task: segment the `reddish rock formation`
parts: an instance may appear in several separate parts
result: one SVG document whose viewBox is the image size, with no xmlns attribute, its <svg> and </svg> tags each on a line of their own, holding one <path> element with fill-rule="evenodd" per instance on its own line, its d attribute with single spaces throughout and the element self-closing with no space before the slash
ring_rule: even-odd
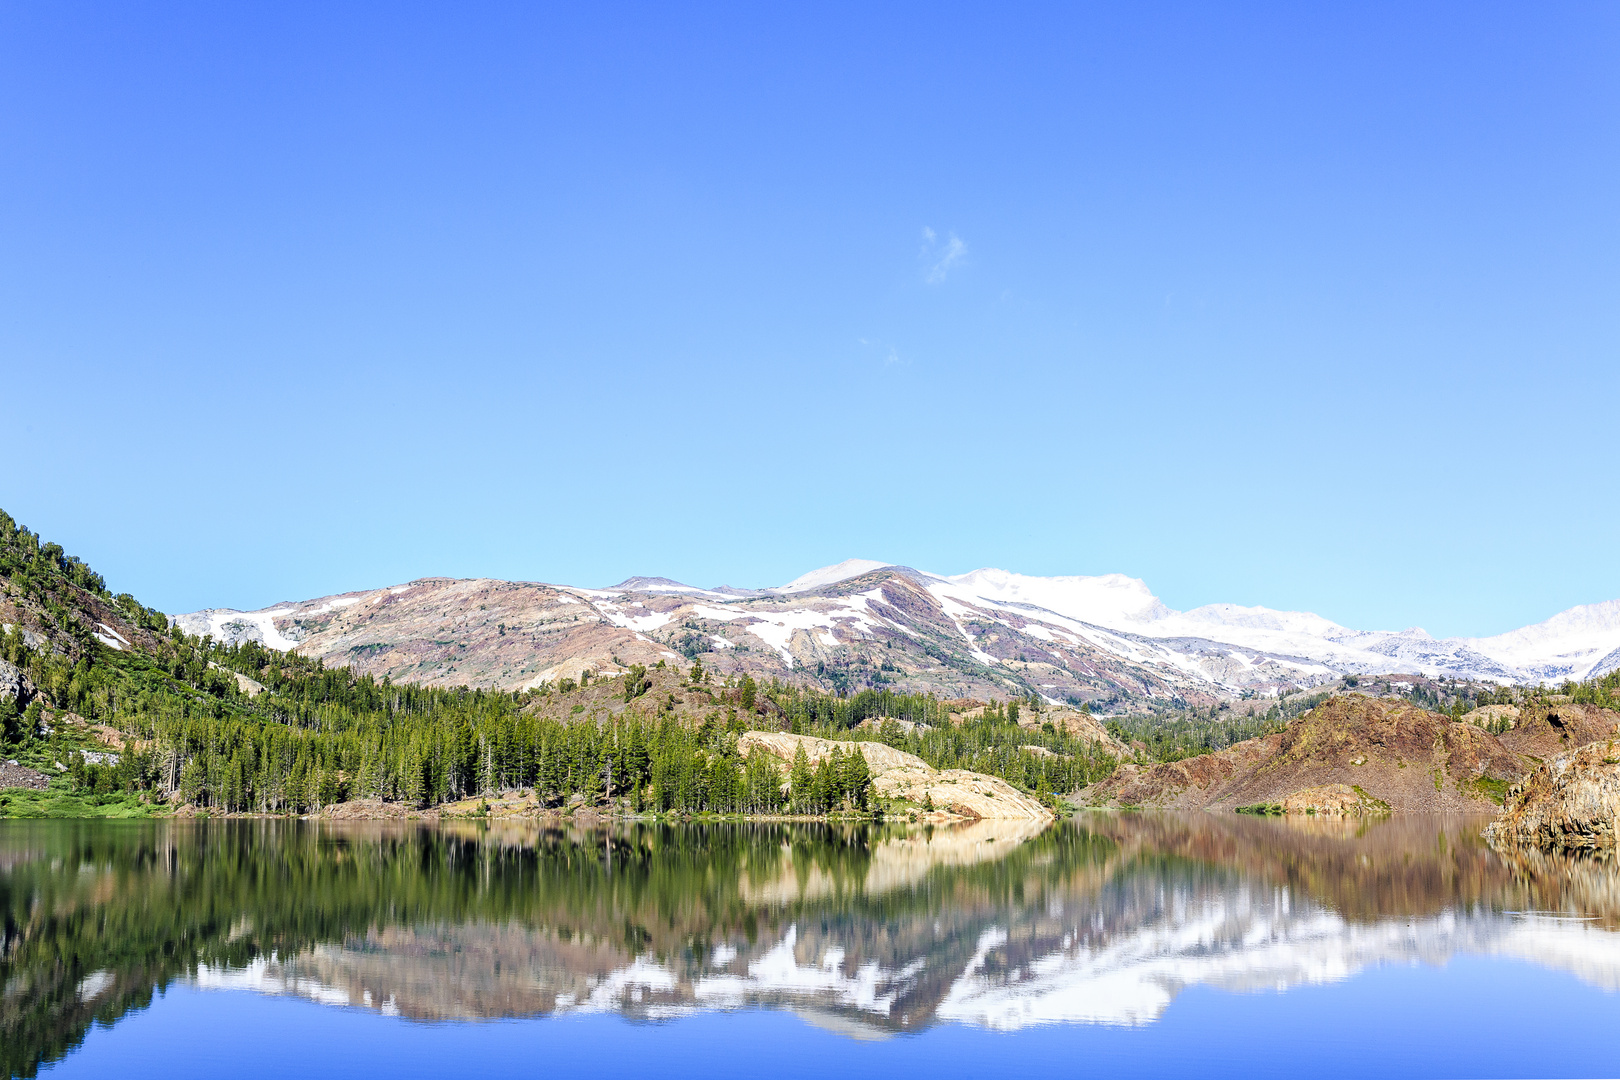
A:
<svg viewBox="0 0 1620 1080">
<path fill-rule="evenodd" d="M 1341 783 L 1398 811 L 1479 811 L 1494 806 L 1493 790 L 1522 776 L 1529 765 L 1489 732 L 1398 701 L 1352 694 L 1336 697 L 1294 721 L 1281 733 L 1241 743 L 1219 752 L 1169 764 L 1121 767 L 1114 776 L 1086 792 L 1087 800 L 1099 804 L 1203 808 L 1278 803 L 1306 789 Z"/>
</svg>

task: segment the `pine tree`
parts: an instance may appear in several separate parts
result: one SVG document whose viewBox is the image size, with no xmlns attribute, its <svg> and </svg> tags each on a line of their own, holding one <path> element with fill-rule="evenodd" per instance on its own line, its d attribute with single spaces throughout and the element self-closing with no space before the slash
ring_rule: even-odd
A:
<svg viewBox="0 0 1620 1080">
<path fill-rule="evenodd" d="M 871 772 L 862 750 L 858 746 L 853 748 L 845 760 L 843 788 L 854 808 L 863 812 L 867 809 L 871 784 Z"/>
<path fill-rule="evenodd" d="M 829 756 L 821 761 L 816 769 L 813 785 L 813 802 L 824 812 L 830 812 L 836 808 L 842 797 L 843 765 L 843 755 L 836 742 Z"/>
<path fill-rule="evenodd" d="M 205 794 L 204 772 L 201 760 L 196 757 L 189 759 L 181 770 L 180 787 L 182 802 L 200 806 Z"/>
<path fill-rule="evenodd" d="M 791 799 L 795 812 L 806 812 L 813 794 L 813 783 L 814 779 L 803 743 L 798 742 L 790 772 L 789 787 Z"/>
</svg>

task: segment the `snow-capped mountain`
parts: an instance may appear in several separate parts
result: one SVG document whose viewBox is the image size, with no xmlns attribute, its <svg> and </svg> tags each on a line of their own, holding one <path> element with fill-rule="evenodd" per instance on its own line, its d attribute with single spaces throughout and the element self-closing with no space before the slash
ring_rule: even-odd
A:
<svg viewBox="0 0 1620 1080">
<path fill-rule="evenodd" d="M 179 617 L 187 631 L 305 652 L 400 680 L 522 688 L 579 673 L 703 656 L 708 667 L 819 682 L 841 688 L 884 686 L 966 696 L 1037 692 L 1059 701 L 1162 697 L 1194 700 L 1315 685 L 1347 675 L 1409 674 L 1512 683 L 1563 682 L 1620 668 L 1620 600 L 1574 608 L 1534 626 L 1489 638 L 1435 639 L 1420 629 L 1370 632 L 1343 627 L 1318 615 L 1218 603 L 1183 612 L 1168 608 L 1142 581 L 1121 575 L 1034 577 L 988 568 L 950 577 L 872 560 L 852 559 L 768 589 L 698 588 L 665 578 L 635 577 L 607 590 L 487 580 L 436 579 L 243 612 L 220 608 Z"/>
<path fill-rule="evenodd" d="M 1598 676 L 1620 667 L 1620 600 L 1576 607 L 1535 625 L 1492 637 L 1435 639 L 1418 627 L 1395 632 L 1351 630 L 1315 614 L 1218 603 L 1179 613 L 1163 604 L 1141 580 L 1116 574 L 1087 577 L 1034 577 L 988 568 L 953 577 L 919 574 L 936 595 L 1039 614 L 1044 611 L 1085 626 L 1131 634 L 1158 641 L 1204 641 L 1312 661 L 1341 674 L 1379 674 L 1403 672 L 1503 682 L 1557 682 Z M 810 573 L 776 591 L 801 591 L 803 583 L 830 584 L 880 568 L 869 560 L 851 560 Z"/>
</svg>

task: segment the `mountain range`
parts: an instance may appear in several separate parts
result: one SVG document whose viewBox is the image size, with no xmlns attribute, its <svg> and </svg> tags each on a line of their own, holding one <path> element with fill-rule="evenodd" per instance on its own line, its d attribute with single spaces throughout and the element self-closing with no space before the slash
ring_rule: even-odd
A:
<svg viewBox="0 0 1620 1080">
<path fill-rule="evenodd" d="M 991 568 L 950 576 L 854 558 L 769 589 L 699 588 L 661 577 L 635 577 L 607 589 L 485 579 L 433 578 L 245 611 L 213 608 L 176 617 L 181 628 L 226 642 L 255 641 L 401 681 L 521 690 L 586 673 L 611 674 L 635 664 L 699 660 L 716 672 L 794 679 L 840 690 L 876 687 L 968 698 L 1031 694 L 1104 708 L 1144 699 L 1196 704 L 1322 685 L 1349 676 L 1416 675 L 1500 683 L 1554 683 L 1597 676 L 1620 667 L 1620 600 L 1571 608 L 1541 623 L 1492 637 L 1436 639 L 1420 629 L 1366 631 L 1347 628 L 1315 614 L 1220 603 L 1179 612 L 1163 604 L 1142 581 L 1122 575 L 1034 577 Z"/>
</svg>

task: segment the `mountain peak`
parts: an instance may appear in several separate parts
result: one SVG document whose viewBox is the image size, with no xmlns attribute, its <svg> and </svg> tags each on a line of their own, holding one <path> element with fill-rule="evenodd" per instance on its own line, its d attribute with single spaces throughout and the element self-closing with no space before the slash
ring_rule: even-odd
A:
<svg viewBox="0 0 1620 1080">
<path fill-rule="evenodd" d="M 893 565 L 886 562 L 855 558 L 811 571 L 782 586 L 768 591 L 779 593 L 791 593 L 802 592 L 832 584 Z"/>
<path fill-rule="evenodd" d="M 604 591 L 617 592 L 637 592 L 661 594 L 721 597 L 738 592 L 723 586 L 718 589 L 706 589 L 689 585 L 664 577 L 654 577 L 637 576 L 628 578 Z"/>
</svg>

